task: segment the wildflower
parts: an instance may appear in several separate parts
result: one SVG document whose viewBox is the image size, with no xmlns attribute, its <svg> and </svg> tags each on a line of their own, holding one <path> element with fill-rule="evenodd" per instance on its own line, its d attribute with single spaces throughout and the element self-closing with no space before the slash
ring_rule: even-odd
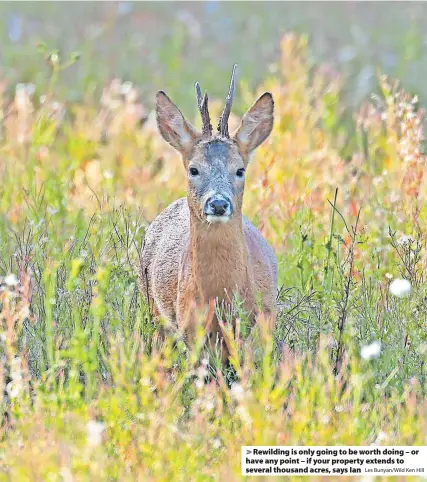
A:
<svg viewBox="0 0 427 482">
<path fill-rule="evenodd" d="M 59 55 L 56 53 L 52 53 L 50 56 L 50 60 L 52 64 L 57 64 L 59 60 Z"/>
<path fill-rule="evenodd" d="M 213 400 L 210 399 L 205 402 L 205 409 L 209 412 L 213 411 L 215 408 L 215 404 Z"/>
<path fill-rule="evenodd" d="M 51 215 L 57 214 L 58 210 L 51 206 L 48 206 L 47 208 L 47 212 Z"/>
<path fill-rule="evenodd" d="M 203 388 L 204 384 L 202 380 L 198 379 L 197 379 L 195 383 L 196 388 L 199 390 L 201 390 Z"/>
<path fill-rule="evenodd" d="M 112 179 L 114 177 L 114 173 L 110 170 L 105 170 L 103 173 L 105 179 Z"/>
<path fill-rule="evenodd" d="M 378 358 L 380 356 L 381 350 L 381 344 L 379 341 L 375 341 L 371 343 L 371 344 L 363 346 L 361 349 L 361 357 L 366 360 L 370 360 L 374 358 Z"/>
<path fill-rule="evenodd" d="M 215 449 L 219 449 L 222 445 L 221 440 L 217 437 L 213 439 L 212 444 L 213 448 Z"/>
<path fill-rule="evenodd" d="M 69 467 L 62 466 L 60 470 L 60 473 L 64 482 L 72 482 L 73 480 L 73 478 L 72 473 Z"/>
<path fill-rule="evenodd" d="M 19 284 L 19 281 L 16 275 L 14 274 L 8 274 L 4 279 L 4 281 L 6 285 L 11 287 L 16 286 Z"/>
<path fill-rule="evenodd" d="M 389 438 L 388 436 L 385 432 L 381 431 L 378 434 L 374 444 L 376 445 L 380 445 L 381 443 L 381 442 L 385 441 Z"/>
<path fill-rule="evenodd" d="M 409 245 L 413 243 L 415 240 L 412 236 L 408 235 L 402 235 L 397 242 L 398 245 L 403 246 Z"/>
<path fill-rule="evenodd" d="M 23 379 L 21 369 L 21 357 L 16 357 L 11 361 L 10 372 L 12 381 L 7 384 L 6 390 L 10 398 L 17 398 L 22 391 L 24 387 L 23 383 Z"/>
<path fill-rule="evenodd" d="M 411 291 L 411 285 L 410 281 L 403 279 L 394 279 L 390 284 L 389 290 L 392 295 L 401 298 L 409 296 L 409 295 Z"/>
<path fill-rule="evenodd" d="M 330 419 L 329 415 L 323 415 L 323 417 L 321 419 L 321 423 L 325 424 L 323 425 L 328 425 L 330 423 Z"/>
<path fill-rule="evenodd" d="M 31 96 L 34 94 L 35 90 L 35 85 L 33 84 L 18 83 L 15 88 L 15 93 L 19 95 L 20 93 L 29 95 L 27 96 Z"/>
<path fill-rule="evenodd" d="M 62 104 L 56 101 L 52 101 L 50 105 L 51 109 L 56 112 L 62 109 Z"/>
<path fill-rule="evenodd" d="M 87 434 L 87 441 L 89 445 L 96 446 L 100 445 L 102 442 L 102 435 L 105 429 L 105 425 L 103 423 L 91 420 L 86 424 Z"/>
<path fill-rule="evenodd" d="M 247 425 L 251 425 L 252 423 L 252 418 L 249 413 L 245 406 L 240 405 L 239 407 L 238 405 L 236 412 L 238 416 L 239 416 L 243 423 Z"/>
<path fill-rule="evenodd" d="M 23 387 L 22 384 L 17 381 L 12 381 L 7 384 L 6 389 L 6 390 L 8 394 L 11 399 L 16 398 L 20 395 L 21 392 Z"/>
<path fill-rule="evenodd" d="M 206 367 L 207 366 L 201 365 L 202 366 L 198 367 L 196 371 L 198 378 L 202 380 L 203 379 L 208 375 L 208 371 Z"/>
<path fill-rule="evenodd" d="M 386 278 L 391 280 L 393 277 L 393 275 L 389 273 L 386 273 L 385 276 Z"/>
<path fill-rule="evenodd" d="M 390 196 L 390 201 L 391 203 L 395 203 L 399 201 L 401 197 L 400 193 L 396 191 L 391 191 Z"/>
<path fill-rule="evenodd" d="M 231 387 L 231 396 L 237 401 L 242 401 L 244 398 L 244 390 L 242 386 L 238 383 L 233 383 Z"/>
</svg>

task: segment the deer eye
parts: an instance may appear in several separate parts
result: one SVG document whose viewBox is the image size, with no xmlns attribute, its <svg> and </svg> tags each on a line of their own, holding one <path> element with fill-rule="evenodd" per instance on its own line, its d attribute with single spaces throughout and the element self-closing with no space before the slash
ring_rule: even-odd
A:
<svg viewBox="0 0 427 482">
<path fill-rule="evenodd" d="M 238 169 L 236 173 L 236 176 L 242 178 L 244 176 L 245 170 L 244 168 L 240 168 L 242 169 Z"/>
<path fill-rule="evenodd" d="M 193 167 L 189 169 L 190 175 L 193 176 L 198 176 L 199 174 L 199 170 L 196 168 Z"/>
</svg>

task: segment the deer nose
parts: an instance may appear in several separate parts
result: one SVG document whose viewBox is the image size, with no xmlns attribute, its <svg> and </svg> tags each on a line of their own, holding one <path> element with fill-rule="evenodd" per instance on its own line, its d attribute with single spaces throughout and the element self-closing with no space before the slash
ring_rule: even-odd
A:
<svg viewBox="0 0 427 482">
<path fill-rule="evenodd" d="M 212 210 L 213 214 L 217 216 L 220 216 L 224 215 L 229 207 L 229 202 L 223 199 L 214 199 L 210 201 L 209 200 L 209 205 Z"/>
</svg>

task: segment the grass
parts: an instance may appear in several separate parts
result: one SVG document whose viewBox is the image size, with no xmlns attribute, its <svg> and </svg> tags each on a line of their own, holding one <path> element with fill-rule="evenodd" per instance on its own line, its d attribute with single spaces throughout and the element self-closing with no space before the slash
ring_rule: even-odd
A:
<svg viewBox="0 0 427 482">
<path fill-rule="evenodd" d="M 1 397 L 0 480 L 167 480 L 240 480 L 240 445 L 425 445 L 427 441 L 427 352 L 425 164 L 422 110 L 418 100 L 390 79 L 379 76 L 380 93 L 354 112 L 349 125 L 343 78 L 323 67 L 312 67 L 306 38 L 288 34 L 282 39 L 279 71 L 265 78 L 258 91 L 269 89 L 275 97 L 276 123 L 270 140 L 262 146 L 248 171 L 244 211 L 254 221 L 275 249 L 280 269 L 280 315 L 274 327 L 261 317 L 254 332 L 245 334 L 245 314 L 241 312 L 238 336 L 227 330 L 233 369 L 223 371 L 208 362 L 203 351 L 203 331 L 189 351 L 179 339 L 159 343 L 158 328 L 139 292 L 137 271 L 145 227 L 164 206 L 184 193 L 185 177 L 178 158 L 161 140 L 141 96 L 134 86 L 117 80 L 105 88 L 100 102 L 90 97 L 78 102 L 64 102 L 55 88 L 68 62 L 44 52 L 49 76 L 41 102 L 28 85 L 18 85 L 14 97 L 3 94 L 0 131 L 0 244 L 2 281 L 0 295 L 0 389 Z M 390 289 L 390 280 L 403 278 L 411 282 L 410 297 Z M 242 104 L 249 105 L 256 95 L 242 82 L 239 91 Z M 380 342 L 381 353 L 366 354 L 373 342 Z M 218 114 L 221 102 L 213 102 L 213 114 Z"/>
</svg>

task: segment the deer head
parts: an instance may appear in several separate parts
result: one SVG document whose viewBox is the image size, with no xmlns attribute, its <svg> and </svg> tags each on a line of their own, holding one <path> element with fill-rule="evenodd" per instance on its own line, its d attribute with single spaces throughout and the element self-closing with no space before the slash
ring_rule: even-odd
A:
<svg viewBox="0 0 427 482">
<path fill-rule="evenodd" d="M 241 217 L 241 212 L 245 179 L 245 171 L 252 153 L 269 135 L 272 129 L 274 105 L 272 95 L 266 92 L 252 105 L 243 117 L 239 126 L 234 134 L 229 136 L 228 123 L 235 91 L 236 75 L 236 64 L 233 69 L 228 96 L 215 135 L 211 125 L 208 107 L 208 94 L 202 95 L 199 83 L 196 83 L 197 100 L 202 119 L 202 132 L 197 131 L 184 117 L 178 108 L 162 90 L 158 92 L 156 98 L 156 111 L 158 128 L 164 139 L 180 152 L 187 172 L 188 186 L 187 192 L 188 204 L 191 212 L 199 221 L 210 224 L 219 223 L 226 223 L 235 218 Z"/>
</svg>

